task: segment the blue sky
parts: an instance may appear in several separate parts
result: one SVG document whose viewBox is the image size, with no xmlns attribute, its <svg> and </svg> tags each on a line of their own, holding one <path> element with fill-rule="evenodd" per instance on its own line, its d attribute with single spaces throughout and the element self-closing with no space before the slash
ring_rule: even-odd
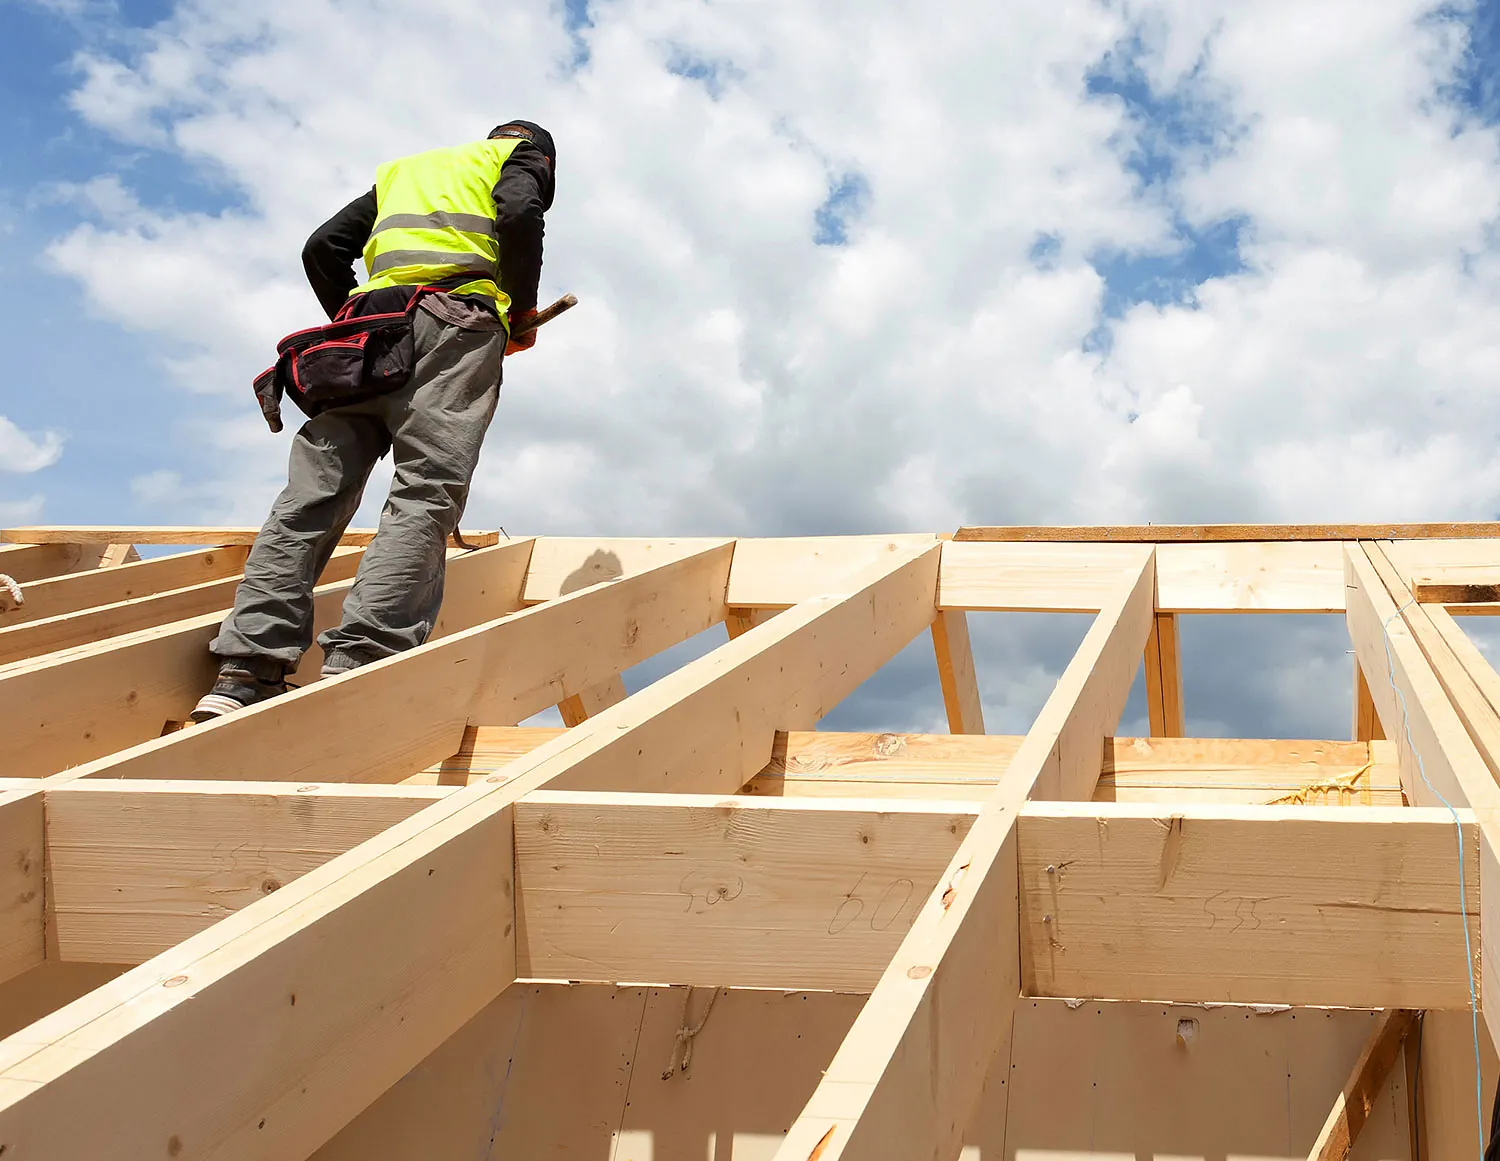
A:
<svg viewBox="0 0 1500 1161">
<path fill-rule="evenodd" d="M 978 4 L 917 28 L 901 3 L 873 3 L 857 25 L 791 2 L 760 7 L 534 0 L 503 37 L 480 5 L 412 27 L 398 9 L 346 6 L 343 0 L 265 0 L 249 43 L 225 6 L 98 0 L 0 0 L 0 84 L 8 115 L 0 152 L 0 297 L 13 340 L 0 415 L 26 433 L 64 436 L 62 458 L 35 473 L 0 472 L 0 506 L 43 496 L 47 523 L 253 521 L 271 498 L 286 445 L 257 431 L 247 384 L 283 331 L 317 317 L 300 277 L 296 242 L 345 199 L 383 152 L 458 131 L 441 85 L 419 97 L 371 87 L 381 46 L 463 55 L 505 77 L 501 117 L 525 107 L 557 131 L 562 155 L 543 294 L 576 290 L 583 303 L 513 370 L 476 484 L 470 523 L 549 532 L 762 534 L 947 528 L 961 522 L 1492 517 L 1500 485 L 1500 312 L 1492 270 L 1500 165 L 1492 127 L 1500 122 L 1500 0 L 1466 8 L 1397 0 L 1288 5 L 1262 21 L 1245 5 L 1118 4 Z M 985 630 L 998 720 L 1035 701 L 1046 677 L 1001 680 L 1000 669 L 1061 657 L 1068 633 Z M 1295 680 L 1271 676 L 1205 693 L 1205 714 L 1309 726 Z M 1337 625 L 1288 637 L 1304 675 L 1344 666 Z M 100 115 L 123 95 L 142 95 L 165 139 L 146 147 Z M 213 83 L 178 91 L 152 67 L 164 45 L 201 62 Z M 1242 643 L 1233 626 L 1183 632 L 1190 668 Z M 140 215 L 86 206 L 78 187 L 113 178 L 145 207 Z M 921 665 L 860 703 L 932 702 Z M 96 239 L 66 274 L 47 250 L 92 221 Z M 1434 32 L 1469 29 L 1469 55 L 1449 70 Z M 306 28 L 364 34 L 368 42 L 330 55 Z M 119 62 L 116 90 L 79 67 L 80 53 Z M 338 95 L 354 89 L 371 107 L 353 120 Z M 301 103 L 290 120 L 266 102 L 266 91 Z M 166 322 L 136 308 L 139 297 L 170 304 Z M 1290 53 L 1279 21 L 1308 22 Z M 1313 715 L 1342 719 L 1338 690 Z M 1281 646 L 1255 644 L 1269 667 Z"/>
</svg>

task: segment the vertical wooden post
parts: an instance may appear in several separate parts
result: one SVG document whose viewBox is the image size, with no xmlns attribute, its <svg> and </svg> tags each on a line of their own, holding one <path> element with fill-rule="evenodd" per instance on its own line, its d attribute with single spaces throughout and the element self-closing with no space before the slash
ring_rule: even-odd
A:
<svg viewBox="0 0 1500 1161">
<path fill-rule="evenodd" d="M 1355 691 L 1352 737 L 1355 741 L 1383 740 L 1385 736 L 1375 708 L 1368 683 L 1356 657 L 1354 663 L 1355 675 L 1354 679 Z"/>
<path fill-rule="evenodd" d="M 1149 728 L 1152 737 L 1183 737 L 1185 729 L 1182 698 L 1180 648 L 1176 614 L 1157 612 L 1154 617 L 1145 652 L 1145 671 Z"/>
<path fill-rule="evenodd" d="M 732 608 L 727 609 L 725 623 L 730 640 L 734 639 L 753 628 L 764 623 L 774 616 L 777 610 L 765 608 Z"/>
<path fill-rule="evenodd" d="M 962 609 L 939 612 L 931 628 L 939 675 L 950 731 L 955 734 L 983 734 L 985 730 L 966 617 Z"/>
<path fill-rule="evenodd" d="M 565 725 L 570 728 L 579 724 L 608 707 L 624 700 L 627 694 L 621 678 L 617 675 L 612 678 L 589 688 L 560 702 L 558 708 Z"/>
<path fill-rule="evenodd" d="M 129 543 L 113 543 L 104 547 L 97 568 L 112 568 L 128 563 L 136 562 L 141 559 L 134 545 Z"/>
</svg>

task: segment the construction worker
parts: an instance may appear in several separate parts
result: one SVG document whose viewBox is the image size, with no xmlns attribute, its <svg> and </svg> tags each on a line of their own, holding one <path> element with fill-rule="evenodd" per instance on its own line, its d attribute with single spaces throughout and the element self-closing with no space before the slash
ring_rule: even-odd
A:
<svg viewBox="0 0 1500 1161">
<path fill-rule="evenodd" d="M 511 338 L 534 315 L 543 250 L 544 214 L 553 202 L 556 150 L 548 131 L 519 119 L 501 124 L 483 141 L 411 155 L 380 166 L 374 186 L 313 233 L 302 253 L 308 280 L 331 320 L 409 316 L 410 370 L 403 387 L 318 410 L 293 437 L 287 482 L 250 551 L 232 609 L 209 648 L 219 660 L 218 679 L 190 716 L 199 723 L 278 695 L 313 640 L 312 588 L 359 504 L 370 471 L 387 450 L 393 452 L 394 479 L 374 538 L 364 554 L 337 627 L 320 634 L 325 679 L 422 644 L 431 632 L 442 600 L 446 545 L 460 521 L 482 442 L 497 405 L 503 356 L 531 347 L 536 332 Z M 360 285 L 351 265 L 362 253 L 370 276 Z"/>
</svg>

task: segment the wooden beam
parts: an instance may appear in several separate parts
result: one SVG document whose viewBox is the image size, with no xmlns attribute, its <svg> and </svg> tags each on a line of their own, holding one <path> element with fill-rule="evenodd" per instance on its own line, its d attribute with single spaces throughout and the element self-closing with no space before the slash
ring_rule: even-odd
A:
<svg viewBox="0 0 1500 1161">
<path fill-rule="evenodd" d="M 987 541 L 992 542 L 1038 541 L 1049 542 L 1119 542 L 1148 543 L 1238 541 L 1336 541 L 1389 539 L 1500 538 L 1500 522 L 1434 522 L 1430 523 L 1365 524 L 1236 524 L 1200 525 L 1162 524 L 1107 526 L 975 526 L 959 528 L 953 539 L 957 542 Z"/>
<path fill-rule="evenodd" d="M 233 603 L 240 576 L 236 575 L 183 588 L 140 596 L 114 603 L 11 626 L 0 618 L 0 666 L 46 653 L 95 644 L 111 638 L 212 613 L 222 619 Z M 318 583 L 324 585 L 353 579 L 364 551 L 360 548 L 336 548 Z"/>
<path fill-rule="evenodd" d="M 598 583 L 641 572 L 692 553 L 724 544 L 724 538 L 625 538 L 537 537 L 527 573 L 523 595 L 524 604 L 532 604 L 555 599 Z"/>
<path fill-rule="evenodd" d="M 879 626 L 906 625 L 909 640 L 932 621 L 937 567 L 936 548 L 892 561 L 874 577 L 853 578 L 849 592 L 808 602 L 755 635 L 728 643 L 472 787 L 465 787 L 0 1044 L 0 1140 L 19 1155 L 105 1156 L 121 1142 L 166 1142 L 194 1155 L 307 1156 L 515 980 L 511 815 L 515 800 L 583 767 L 586 782 L 647 783 L 652 772 L 714 792 L 764 765 L 779 718 L 828 705 L 870 675 L 868 637 Z M 775 682 L 753 680 L 766 671 L 779 675 Z"/>
<path fill-rule="evenodd" d="M 19 608 L 0 608 L 0 628 L 4 628 L 195 585 L 240 574 L 249 549 L 237 547 L 200 550 L 126 564 L 114 569 L 90 571 L 28 583 L 24 589 L 25 604 Z"/>
<path fill-rule="evenodd" d="M 1158 801 L 1345 806 L 1404 804 L 1393 743 L 1243 739 L 1180 739 L 1112 738 L 1107 740 L 1095 801 Z M 988 799 L 1024 739 L 1018 736 L 793 731 L 779 736 L 768 763 L 740 789 L 744 795 L 782 797 Z M 481 778 L 562 734 L 556 727 L 468 727 L 456 753 L 403 781 L 413 785 L 462 785 Z"/>
<path fill-rule="evenodd" d="M 260 527 L 236 526 L 34 526 L 0 529 L 0 543 L 27 544 L 108 545 L 118 543 L 157 545 L 252 545 L 260 531 Z M 501 534 L 494 530 L 462 530 L 461 535 L 469 548 L 491 547 L 501 542 Z M 339 545 L 367 547 L 375 535 L 376 529 L 348 529 L 340 536 Z M 449 547 L 462 547 L 455 537 L 450 537 Z"/>
<path fill-rule="evenodd" d="M 117 568 L 129 563 L 139 562 L 141 558 L 135 546 L 129 543 L 116 543 L 105 546 L 98 567 L 103 568 Z"/>
<path fill-rule="evenodd" d="M 827 800 L 727 799 L 722 796 L 537 792 L 516 804 L 518 974 L 527 977 L 611 982 L 656 981 L 677 984 L 870 991 L 970 825 L 978 807 L 946 803 L 846 803 Z"/>
<path fill-rule="evenodd" d="M 1351 736 L 1356 741 L 1384 739 L 1385 735 L 1372 699 L 1369 685 L 1357 657 L 1354 658 L 1354 684 L 1355 692 L 1352 731 Z"/>
<path fill-rule="evenodd" d="M 821 594 L 844 590 L 850 577 L 924 547 L 939 543 L 932 535 L 872 536 L 845 536 L 769 538 L 742 538 L 736 541 L 735 555 L 725 599 L 730 607 L 783 609 Z"/>
<path fill-rule="evenodd" d="M 777 1161 L 956 1156 L 994 1053 L 1004 1037 L 1020 991 L 1016 817 L 1028 795 L 1087 799 L 1099 777 L 1105 737 L 1121 713 L 1154 616 L 1154 554 L 1144 551 L 1137 572 L 1098 616 L 991 798 L 955 854 L 824 1075 L 815 1093 L 776 1153 Z"/>
<path fill-rule="evenodd" d="M 994 544 L 943 542 L 938 600 L 940 608 L 997 611 L 1097 612 L 1138 570 L 1141 550 L 1140 545 Z"/>
<path fill-rule="evenodd" d="M 1157 546 L 1158 611 L 1181 613 L 1253 612 L 1260 613 L 1342 613 L 1344 609 L 1342 548 L 1338 541 L 1251 541 L 1245 542 L 1174 543 Z"/>
<path fill-rule="evenodd" d="M 1443 809 L 1153 805 L 1148 804 L 1029 803 L 1019 821 L 1023 988 L 1028 995 L 1310 1006 L 1468 1008 L 1471 981 L 1459 908 L 1460 882 L 1454 820 Z M 1470 939 L 1477 952 L 1480 897 L 1477 826 L 1467 814 L 1462 821 Z"/>
<path fill-rule="evenodd" d="M 1183 713 L 1180 648 L 1176 615 L 1157 612 L 1145 650 L 1145 674 L 1149 729 L 1152 737 L 1182 737 L 1186 733 Z"/>
<path fill-rule="evenodd" d="M 1500 929 L 1500 859 L 1500 793 L 1490 769 L 1495 753 L 1481 754 L 1467 728 L 1459 706 L 1488 738 L 1487 703 L 1432 626 L 1426 607 L 1416 604 L 1397 573 L 1376 545 L 1346 545 L 1347 620 L 1361 666 L 1370 677 L 1371 694 L 1386 734 L 1396 739 L 1403 786 L 1409 800 L 1419 805 L 1468 806 L 1474 810 L 1480 833 L 1479 866 L 1481 886 L 1479 946 L 1474 949 L 1483 971 L 1480 996 L 1493 989 L 1500 993 L 1500 974 L 1494 963 Z M 1489 1005 L 1483 1012 L 1492 1042 L 1500 1031 L 1500 1005 Z"/>
<path fill-rule="evenodd" d="M 1500 602 L 1500 572 L 1490 566 L 1477 569 L 1456 568 L 1413 577 L 1410 586 L 1417 601 L 1421 603 L 1442 604 L 1486 603 Z"/>
<path fill-rule="evenodd" d="M 565 726 L 575 726 L 604 709 L 625 699 L 627 692 L 621 678 L 616 675 L 565 699 L 557 705 Z"/>
<path fill-rule="evenodd" d="M 1310 1161 L 1346 1161 L 1359 1134 L 1369 1117 L 1417 1017 L 1414 1011 L 1398 1009 L 1381 1013 L 1378 1022 L 1355 1065 L 1308 1156 Z"/>
<path fill-rule="evenodd" d="M 96 568 L 103 554 L 104 544 L 84 545 L 72 543 L 32 544 L 11 545 L 0 544 L 0 573 L 8 576 L 22 585 L 41 580 Z"/>
<path fill-rule="evenodd" d="M 722 614 L 722 592 L 731 546 L 726 542 L 640 574 L 580 591 L 550 603 L 507 614 L 518 603 L 525 551 L 502 546 L 509 575 L 490 595 L 494 618 L 411 651 L 69 771 L 69 777 L 128 778 L 210 778 L 236 780 L 394 782 L 454 751 L 470 719 L 515 723 L 594 685 L 715 623 Z"/>
<path fill-rule="evenodd" d="M 747 608 L 729 607 L 726 612 L 726 626 L 730 639 L 736 638 L 770 619 L 777 610 L 765 608 Z"/>
<path fill-rule="evenodd" d="M 211 686 L 217 664 L 208 649 L 224 614 L 216 612 L 65 651 L 16 662 L 0 669 L 0 699 L 32 728 L 14 733 L 0 733 L 0 772 L 7 776 L 39 777 L 94 761 L 160 737 L 165 722 L 185 719 L 199 696 Z M 437 637 L 515 607 L 529 544 L 522 542 L 454 557 L 449 564 L 443 607 L 433 634 Z M 320 586 L 314 592 L 315 632 L 337 624 L 351 580 Z M 302 664 L 309 677 L 315 677 L 322 652 L 315 646 Z"/>
<path fill-rule="evenodd" d="M 10 789 L 0 793 L 0 982 L 9 980 L 41 963 L 44 958 L 44 844 L 42 795 L 36 790 Z"/>
<path fill-rule="evenodd" d="M 215 782 L 94 782 L 83 780 L 45 791 L 47 896 L 46 911 L 47 958 L 63 961 L 138 965 L 265 896 L 451 792 L 442 788 Z"/>
<path fill-rule="evenodd" d="M 950 731 L 955 734 L 984 734 L 982 705 L 973 659 L 966 616 L 962 611 L 943 611 L 934 619 L 931 630 L 940 683 Z"/>
</svg>

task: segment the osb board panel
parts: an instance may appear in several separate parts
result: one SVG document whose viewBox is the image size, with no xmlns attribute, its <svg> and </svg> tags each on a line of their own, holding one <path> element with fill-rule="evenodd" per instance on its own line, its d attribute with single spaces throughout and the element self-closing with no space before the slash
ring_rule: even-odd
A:
<svg viewBox="0 0 1500 1161">
<path fill-rule="evenodd" d="M 861 995 L 759 991 L 722 992 L 694 1042 L 691 1069 L 663 1081 L 682 1016 L 683 989 L 532 984 L 512 987 L 315 1155 L 316 1161 L 429 1161 L 433 1158 L 548 1158 L 557 1161 L 769 1161 L 862 1005 Z M 1116 1161 L 1120 1157 L 1303 1158 L 1374 1023 L 1368 1013 L 1344 1011 L 1255 1014 L 1245 1009 L 1090 1003 L 1071 1010 L 1062 1000 L 1038 1000 L 1019 1005 L 1013 1044 L 1001 1045 L 959 1161 Z M 1399 1064 L 1353 1154 L 1353 1161 L 1404 1161 L 1408 1157 L 1404 1068 Z M 1175 1041 L 1178 1018 L 1197 1019 L 1198 1031 L 1187 1049 Z M 693 993 L 689 1020 L 701 1020 L 709 993 Z M 1429 1131 L 1432 1161 L 1465 1155 L 1441 1152 Z"/>
<path fill-rule="evenodd" d="M 1058 1001 L 1023 1001 L 1015 1012 L 1010 1070 L 1010 1113 L 1002 1158 L 1027 1161 L 1045 1150 L 1048 1161 L 1150 1156 L 1305 1158 L 1375 1022 L 1368 1012 L 1306 1010 L 1258 1014 L 1246 1008 L 1087 1003 L 1073 1010 Z M 1404 1068 L 1397 1066 L 1357 1144 L 1352 1161 L 1396 1161 L 1409 1155 Z M 1177 1042 L 1178 1021 L 1195 1019 L 1198 1028 L 1186 1048 Z"/>
</svg>

